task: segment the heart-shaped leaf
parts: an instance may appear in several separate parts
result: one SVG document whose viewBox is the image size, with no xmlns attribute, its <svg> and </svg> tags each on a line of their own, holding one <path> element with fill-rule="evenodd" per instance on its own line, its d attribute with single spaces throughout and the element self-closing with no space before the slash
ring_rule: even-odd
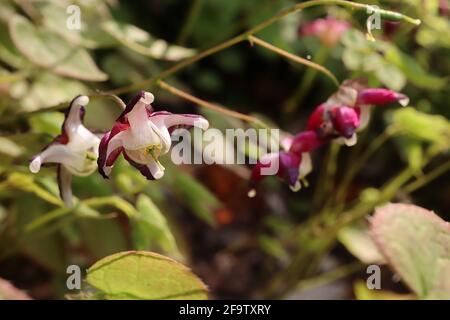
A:
<svg viewBox="0 0 450 320">
<path fill-rule="evenodd" d="M 9 21 L 9 29 L 13 42 L 18 49 L 25 57 L 36 65 L 51 70 L 55 73 L 60 75 L 88 81 L 103 81 L 107 79 L 107 75 L 100 70 L 98 68 L 86 50 L 72 45 L 59 35 L 50 31 L 43 29 L 39 29 L 33 25 L 30 21 L 20 15 L 16 15 Z"/>
<path fill-rule="evenodd" d="M 381 252 L 392 267 L 404 281 L 420 298 L 433 299 L 450 299 L 450 256 L 450 225 L 432 212 L 417 206 L 402 204 L 389 204 L 376 210 L 371 227 L 373 237 Z"/>
<path fill-rule="evenodd" d="M 154 299 L 207 299 L 207 288 L 200 279 L 196 276 L 185 266 L 167 257 L 155 253 L 143 251 L 129 251 L 114 254 L 100 260 L 87 270 L 87 275 L 86 279 L 89 284 L 103 292 L 106 299 L 137 299 L 141 300 Z"/>
</svg>

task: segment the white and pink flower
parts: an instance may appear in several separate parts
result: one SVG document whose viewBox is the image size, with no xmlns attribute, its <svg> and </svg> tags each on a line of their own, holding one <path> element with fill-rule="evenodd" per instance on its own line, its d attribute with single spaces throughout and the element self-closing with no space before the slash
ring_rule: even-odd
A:
<svg viewBox="0 0 450 320">
<path fill-rule="evenodd" d="M 71 175 L 84 176 L 89 175 L 95 171 L 97 167 L 98 148 L 101 138 L 89 130 L 83 124 L 83 120 L 85 111 L 84 107 L 89 103 L 89 97 L 81 95 L 73 99 L 68 109 L 65 114 L 65 119 L 61 129 L 62 133 L 58 136 L 38 154 L 32 158 L 29 167 L 30 171 L 34 173 L 39 172 L 42 165 L 49 164 L 57 164 L 58 182 L 62 198 L 69 207 L 72 204 L 71 183 Z"/>
<path fill-rule="evenodd" d="M 159 179 L 164 175 L 165 169 L 159 161 L 159 157 L 167 153 L 171 146 L 171 132 L 178 127 L 190 127 L 194 126 L 206 130 L 209 125 L 208 121 L 199 115 L 189 114 L 174 114 L 164 111 L 154 111 L 151 105 L 154 100 L 154 96 L 150 92 L 140 91 L 127 105 L 125 109 L 116 121 L 112 129 L 103 136 L 99 147 L 98 170 L 104 178 L 108 178 L 112 168 L 119 155 L 123 153 L 126 160 L 143 174 L 148 180 Z"/>
</svg>

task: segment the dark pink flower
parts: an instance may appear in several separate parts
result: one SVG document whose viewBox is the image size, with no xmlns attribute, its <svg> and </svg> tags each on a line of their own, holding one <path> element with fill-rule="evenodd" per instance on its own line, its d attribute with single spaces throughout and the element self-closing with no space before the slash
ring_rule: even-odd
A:
<svg viewBox="0 0 450 320">
<path fill-rule="evenodd" d="M 316 130 L 320 136 L 326 139 L 337 139 L 350 146 L 355 144 L 357 140 L 356 132 L 365 128 L 370 120 L 372 106 L 379 106 L 397 102 L 404 106 L 409 103 L 408 97 L 403 94 L 388 89 L 380 88 L 367 88 L 361 81 L 351 80 L 343 83 L 337 92 L 330 97 L 327 101 L 316 108 L 308 119 L 307 126 L 307 130 Z"/>
<path fill-rule="evenodd" d="M 300 133 L 288 140 L 283 146 L 286 150 L 274 153 L 267 154 L 261 157 L 258 162 L 253 168 L 250 180 L 250 190 L 248 194 L 251 198 L 257 194 L 255 189 L 258 183 L 262 181 L 266 177 L 272 175 L 276 175 L 288 184 L 293 191 L 298 191 L 302 186 L 301 181 L 305 182 L 305 178 L 312 170 L 312 164 L 310 152 L 317 148 L 325 142 L 319 137 L 315 131 L 305 131 Z"/>
<path fill-rule="evenodd" d="M 331 106 L 324 102 L 315 109 L 308 120 L 307 125 L 307 130 L 314 130 L 323 140 L 328 139 L 342 138 L 344 143 L 349 146 L 353 145 L 356 141 L 356 131 L 360 125 L 360 117 L 357 109 L 346 106 Z"/>
<path fill-rule="evenodd" d="M 333 47 L 340 39 L 343 33 L 351 27 L 349 23 L 345 21 L 336 20 L 335 18 L 331 17 L 324 18 L 320 18 L 308 23 L 301 27 L 300 32 L 301 34 L 306 36 L 310 35 L 318 37 L 325 46 L 329 47 Z"/>
<path fill-rule="evenodd" d="M 167 153 L 171 146 L 171 133 L 175 128 L 196 126 L 205 130 L 209 126 L 208 121 L 199 115 L 187 114 L 174 114 L 164 111 L 154 112 L 151 104 L 154 100 L 154 96 L 148 92 L 142 91 L 129 102 L 111 130 L 104 135 L 99 147 L 98 169 L 104 178 L 108 178 L 111 170 L 119 155 L 123 153 L 124 157 L 130 164 L 136 168 L 148 179 L 160 179 L 164 174 L 165 169 L 159 162 L 159 156 Z"/>
</svg>

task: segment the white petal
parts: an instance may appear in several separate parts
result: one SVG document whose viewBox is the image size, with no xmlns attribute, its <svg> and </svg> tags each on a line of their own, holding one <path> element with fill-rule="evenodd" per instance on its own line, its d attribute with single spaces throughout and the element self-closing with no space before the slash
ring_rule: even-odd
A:
<svg viewBox="0 0 450 320">
<path fill-rule="evenodd" d="M 71 168 L 77 171 L 83 171 L 85 164 L 85 152 L 81 153 L 73 152 L 67 145 L 57 144 L 51 145 L 32 160 L 29 167 L 31 172 L 35 173 L 39 171 L 42 164 L 45 163 L 58 163 L 66 165 L 69 168 Z"/>
<path fill-rule="evenodd" d="M 73 206 L 72 195 L 72 190 L 71 186 L 72 180 L 72 176 L 71 174 L 64 166 L 60 165 L 58 169 L 58 185 L 60 192 L 61 197 L 68 208 Z"/>
<path fill-rule="evenodd" d="M 307 176 L 312 170 L 312 162 L 311 158 L 310 153 L 302 153 L 302 157 L 301 162 L 299 168 L 299 180 L 300 180 Z"/>
<path fill-rule="evenodd" d="M 153 177 L 157 180 L 163 177 L 165 168 L 158 162 L 152 159 L 147 165 Z"/>
<path fill-rule="evenodd" d="M 97 148 L 101 139 L 90 131 L 82 124 L 80 116 L 80 111 L 81 107 L 86 106 L 89 102 L 89 98 L 86 96 L 79 96 L 72 102 L 71 106 L 70 111 L 65 121 L 65 126 L 64 128 L 69 138 L 68 144 L 75 150 L 86 150 L 92 148 Z"/>
<path fill-rule="evenodd" d="M 82 125 L 80 115 L 80 109 L 85 106 L 89 103 L 89 99 L 86 95 L 82 95 L 73 100 L 70 107 L 70 110 L 65 122 L 65 129 L 70 138 L 76 131 L 78 126 Z"/>
<path fill-rule="evenodd" d="M 358 134 L 354 133 L 351 138 L 347 139 L 344 140 L 345 145 L 348 146 L 354 146 L 357 142 L 357 135 Z"/>
<path fill-rule="evenodd" d="M 290 188 L 293 192 L 297 192 L 301 189 L 301 185 L 300 181 L 296 181 L 295 185 L 293 186 L 291 185 L 289 186 Z"/>
<path fill-rule="evenodd" d="M 130 123 L 130 129 L 126 130 L 127 134 L 123 139 L 124 145 L 126 149 L 140 149 L 152 144 L 157 145 L 161 145 L 161 139 L 157 132 L 155 132 L 155 129 L 158 130 L 151 122 L 148 117 L 147 110 L 144 103 L 138 102 L 135 106 L 132 111 L 127 114 L 129 125 Z"/>
<path fill-rule="evenodd" d="M 203 130 L 208 129 L 209 123 L 206 119 L 200 116 L 189 115 L 177 114 L 162 114 L 151 117 L 151 120 L 157 127 L 164 126 L 168 128 L 175 126 L 181 125 L 192 126 L 197 127 Z"/>
<path fill-rule="evenodd" d="M 361 105 L 360 108 L 360 126 L 358 127 L 358 131 L 360 131 L 366 128 L 370 120 L 372 110 L 372 106 L 370 105 Z"/>
<path fill-rule="evenodd" d="M 402 105 L 403 107 L 407 107 L 405 106 L 409 105 L 410 100 L 409 97 L 405 96 L 405 97 L 401 99 L 398 101 L 400 105 Z"/>
</svg>

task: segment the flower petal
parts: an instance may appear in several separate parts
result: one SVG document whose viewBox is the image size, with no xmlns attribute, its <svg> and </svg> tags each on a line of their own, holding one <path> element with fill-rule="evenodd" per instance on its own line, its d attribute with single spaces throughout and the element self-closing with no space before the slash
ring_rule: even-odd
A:
<svg viewBox="0 0 450 320">
<path fill-rule="evenodd" d="M 173 129 L 173 127 L 190 127 L 194 126 L 204 130 L 208 129 L 209 123 L 205 118 L 199 115 L 193 114 L 174 114 L 169 112 L 163 111 L 158 112 L 153 112 L 150 116 L 151 121 L 159 128 L 163 126 L 169 129 Z"/>
<path fill-rule="evenodd" d="M 164 170 L 166 170 L 158 162 L 154 160 L 150 160 L 148 164 L 141 164 L 134 161 L 130 158 L 126 151 L 124 151 L 124 156 L 127 161 L 133 166 L 140 171 L 142 175 L 146 177 L 149 180 L 155 180 L 162 178 L 164 174 Z"/>
<path fill-rule="evenodd" d="M 299 190 L 299 171 L 301 160 L 301 156 L 288 152 L 280 152 L 278 153 L 272 153 L 262 156 L 261 158 L 253 168 L 250 180 L 250 189 L 248 193 L 250 197 L 256 196 L 256 186 L 267 176 L 275 174 L 290 185 L 292 189 Z M 271 170 L 263 170 L 265 169 L 272 168 L 275 164 L 275 171 Z"/>
<path fill-rule="evenodd" d="M 73 205 L 72 187 L 71 186 L 72 178 L 72 174 L 62 165 L 58 165 L 57 170 L 57 178 L 60 195 L 61 199 L 63 200 L 67 207 L 72 207 Z"/>
<path fill-rule="evenodd" d="M 311 156 L 309 152 L 303 152 L 302 155 L 300 164 L 299 169 L 299 180 L 304 179 L 312 170 L 313 169 Z"/>
<path fill-rule="evenodd" d="M 100 173 L 104 178 L 108 179 L 112 168 L 115 162 L 120 154 L 123 150 L 123 144 L 120 138 L 119 134 L 124 131 L 128 129 L 128 125 L 119 123 L 114 126 L 112 130 L 104 135 L 100 143 L 99 148 L 99 156 L 97 161 L 99 174 Z"/>
<path fill-rule="evenodd" d="M 30 163 L 29 168 L 32 173 L 37 173 L 40 169 L 42 164 L 47 163 L 59 163 L 64 165 L 73 173 L 82 175 L 84 171 L 85 161 L 85 157 L 78 153 L 74 152 L 66 145 L 55 143 L 53 143 L 46 148 L 39 154 L 34 157 Z"/>
<path fill-rule="evenodd" d="M 358 95 L 357 103 L 361 105 L 383 105 L 395 102 L 399 102 L 403 106 L 409 105 L 409 98 L 405 95 L 388 89 L 378 88 L 369 88 L 360 91 Z"/>
<path fill-rule="evenodd" d="M 334 128 L 338 133 L 346 138 L 351 138 L 356 130 L 360 125 L 360 120 L 357 111 L 353 108 L 342 106 L 343 107 L 338 107 L 331 110 L 332 117 L 332 121 Z"/>
<path fill-rule="evenodd" d="M 331 47 L 335 45 L 339 40 L 345 31 L 350 28 L 350 24 L 347 22 L 338 20 L 333 17 L 325 17 L 327 18 L 317 19 L 305 25 L 301 29 L 301 33 L 304 35 L 313 35 L 319 38 L 326 46 Z"/>
<path fill-rule="evenodd" d="M 299 132 L 293 139 L 289 152 L 297 154 L 301 154 L 305 152 L 309 152 L 317 148 L 326 142 L 325 140 L 318 135 L 317 131 L 308 130 L 310 131 Z"/>
<path fill-rule="evenodd" d="M 324 103 L 316 107 L 308 119 L 307 124 L 307 130 L 316 130 L 320 129 L 322 125 L 325 120 L 324 118 L 327 105 Z"/>
<path fill-rule="evenodd" d="M 148 111 L 151 112 L 153 111 L 151 104 L 154 100 L 154 95 L 149 92 L 143 91 L 141 91 L 131 99 L 126 106 L 124 110 L 117 119 L 118 121 L 125 122 L 125 117 L 128 113 L 132 111 L 137 104 L 139 104 L 143 103 Z"/>
<path fill-rule="evenodd" d="M 360 124 L 358 128 L 358 131 L 360 131 L 366 128 L 368 125 L 370 121 L 372 109 L 372 105 L 362 105 L 360 106 L 355 108 L 355 109 L 359 114 Z"/>
<path fill-rule="evenodd" d="M 65 119 L 62 128 L 63 136 L 67 137 L 67 143 L 71 145 L 71 149 L 76 150 L 84 150 L 98 146 L 100 139 L 83 125 L 83 122 L 85 111 L 84 105 L 85 107 L 89 102 L 89 98 L 84 95 L 80 95 L 73 99 L 68 109 L 65 114 Z"/>
</svg>

